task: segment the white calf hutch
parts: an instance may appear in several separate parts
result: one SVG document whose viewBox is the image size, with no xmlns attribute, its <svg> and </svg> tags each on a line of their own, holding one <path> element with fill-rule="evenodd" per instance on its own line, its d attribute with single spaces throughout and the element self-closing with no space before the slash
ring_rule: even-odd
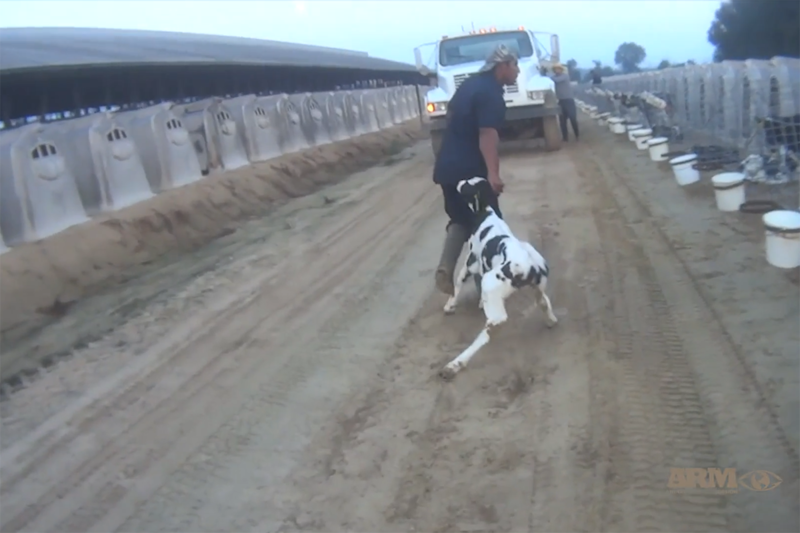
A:
<svg viewBox="0 0 800 533">
<path fill-rule="evenodd" d="M 345 94 L 330 92 L 311 93 L 312 95 L 320 104 L 323 111 L 323 125 L 328 134 L 329 138 L 333 142 L 344 140 L 351 136 L 348 126 L 348 121 L 346 115 L 346 107 Z"/>
<path fill-rule="evenodd" d="M 188 130 L 199 161 L 204 174 L 221 172 L 225 170 L 233 170 L 247 165 L 248 161 L 244 143 L 231 112 L 221 98 L 211 98 L 175 107 L 175 112 L 183 122 L 184 127 Z"/>
<path fill-rule="evenodd" d="M 293 153 L 307 148 L 311 145 L 307 139 L 304 130 L 301 114 L 301 106 L 297 104 L 285 94 L 263 97 L 263 99 L 276 99 L 276 106 L 279 114 L 282 118 L 281 122 L 280 143 L 282 153 L 287 154 Z"/>
<path fill-rule="evenodd" d="M 359 102 L 360 108 L 362 113 L 361 120 L 364 129 L 364 133 L 372 133 L 380 130 L 380 124 L 378 118 L 378 100 L 374 92 L 366 90 L 364 91 L 356 92 L 355 94 Z"/>
<path fill-rule="evenodd" d="M 40 122 L 0 132 L 0 226 L 5 243 L 11 246 L 47 237 L 88 220 L 83 206 L 75 179 L 51 130 Z"/>
<path fill-rule="evenodd" d="M 125 127 L 129 138 L 133 138 L 140 156 L 144 170 L 152 191 L 160 192 L 198 181 L 202 178 L 201 165 L 191 141 L 189 132 L 185 128 L 182 120 L 173 112 L 174 104 L 170 102 L 118 113 L 115 118 Z"/>
<path fill-rule="evenodd" d="M 325 115 L 324 110 L 312 93 L 301 93 L 299 94 L 293 94 L 288 96 L 289 100 L 293 105 L 299 114 L 300 124 L 302 132 L 308 146 L 317 146 L 327 144 L 331 142 L 331 138 L 325 123 Z"/>
<path fill-rule="evenodd" d="M 390 109 L 391 101 L 388 91 L 378 91 L 372 93 L 374 101 L 375 109 L 378 125 L 378 129 L 384 129 L 391 126 L 393 123 Z"/>
<path fill-rule="evenodd" d="M 86 213 L 91 216 L 100 213 L 119 209 L 154 197 L 136 143 L 120 120 L 112 113 L 97 113 L 88 116 L 56 122 L 48 126 L 49 133 L 58 141 L 67 165 L 72 171 Z"/>
<path fill-rule="evenodd" d="M 252 94 L 230 99 L 224 101 L 225 106 L 230 110 L 238 130 L 242 132 L 246 154 L 250 162 L 259 162 L 268 160 L 281 155 L 280 138 L 280 122 L 282 118 L 277 107 L 277 97 L 271 97 L 261 99 Z"/>
<path fill-rule="evenodd" d="M 402 95 L 399 86 L 386 91 L 386 95 L 389 106 L 388 108 L 390 115 L 392 124 L 397 125 L 401 124 L 405 119 L 404 113 L 402 109 Z"/>
</svg>

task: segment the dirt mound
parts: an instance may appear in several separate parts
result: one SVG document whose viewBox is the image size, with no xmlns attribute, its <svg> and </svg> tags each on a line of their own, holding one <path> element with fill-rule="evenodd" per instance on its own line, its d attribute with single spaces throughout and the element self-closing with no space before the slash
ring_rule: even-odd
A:
<svg viewBox="0 0 800 533">
<path fill-rule="evenodd" d="M 102 216 L 43 240 L 17 247 L 0 256 L 0 317 L 3 335 L 36 315 L 61 315 L 69 303 L 128 277 L 137 266 L 145 265 L 171 251 L 190 251 L 219 237 L 232 233 L 240 222 L 263 214 L 275 205 L 310 193 L 322 186 L 333 183 L 353 172 L 370 166 L 410 145 L 423 135 L 418 122 L 411 121 L 403 126 L 292 154 L 216 176 L 161 194 L 151 200 Z"/>
</svg>

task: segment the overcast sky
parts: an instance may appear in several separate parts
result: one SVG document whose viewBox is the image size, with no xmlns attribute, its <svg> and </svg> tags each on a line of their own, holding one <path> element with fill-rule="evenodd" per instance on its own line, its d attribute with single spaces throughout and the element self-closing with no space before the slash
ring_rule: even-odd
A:
<svg viewBox="0 0 800 533">
<path fill-rule="evenodd" d="M 590 66 L 593 58 L 612 65 L 615 50 L 621 42 L 632 41 L 644 47 L 648 53 L 644 66 L 654 66 L 664 58 L 677 63 L 691 58 L 699 62 L 710 61 L 713 51 L 706 34 L 720 1 L 692 0 L 646 0 L 472 1 L 462 0 L 438 1 L 276 1 L 123 1 L 70 1 L 0 0 L 0 24 L 4 27 L 89 27 L 173 31 L 247 37 L 338 47 L 369 52 L 372 56 L 414 63 L 413 47 L 460 31 L 461 26 L 525 27 L 536 31 L 556 33 L 560 36 L 562 61 L 574 57 L 581 66 Z"/>
</svg>

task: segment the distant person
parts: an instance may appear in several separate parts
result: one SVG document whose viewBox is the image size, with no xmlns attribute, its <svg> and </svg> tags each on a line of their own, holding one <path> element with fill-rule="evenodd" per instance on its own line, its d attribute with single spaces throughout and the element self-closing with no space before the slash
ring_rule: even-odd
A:
<svg viewBox="0 0 800 533">
<path fill-rule="evenodd" d="M 592 84 L 595 85 L 600 85 L 602 82 L 601 71 L 599 66 L 596 66 L 595 68 L 591 70 L 591 74 Z"/>
<path fill-rule="evenodd" d="M 555 91 L 561 111 L 559 118 L 563 141 L 568 143 L 568 133 L 567 120 L 571 123 L 576 141 L 579 137 L 579 130 L 577 120 L 577 109 L 573 94 L 572 83 L 569 75 L 564 66 L 560 63 L 556 63 L 552 66 L 553 74 L 550 76 L 555 85 Z"/>
<path fill-rule="evenodd" d="M 502 217 L 499 207 L 498 197 L 505 187 L 499 173 L 499 130 L 505 122 L 506 105 L 504 95 L 504 86 L 515 84 L 519 73 L 518 57 L 504 45 L 499 45 L 489 57 L 476 75 L 468 78 L 458 88 L 449 102 L 441 146 L 434 165 L 433 181 L 442 188 L 445 211 L 449 219 L 446 228 L 446 236 L 441 257 L 435 275 L 436 287 L 442 292 L 452 296 L 454 292 L 453 273 L 464 244 L 474 229 L 476 217 L 456 187 L 460 181 L 476 177 L 487 179 L 496 195 L 489 201 L 498 216 Z"/>
</svg>

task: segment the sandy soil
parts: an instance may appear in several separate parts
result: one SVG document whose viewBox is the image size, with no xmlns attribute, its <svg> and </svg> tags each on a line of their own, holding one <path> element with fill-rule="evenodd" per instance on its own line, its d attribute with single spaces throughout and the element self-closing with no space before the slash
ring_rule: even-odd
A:
<svg viewBox="0 0 800 533">
<path fill-rule="evenodd" d="M 417 119 L 400 127 L 311 149 L 219 175 L 162 194 L 151 200 L 99 217 L 44 240 L 17 247 L 0 257 L 0 304 L 2 355 L 0 369 L 4 382 L 23 372 L 30 375 L 64 355 L 42 338 L 41 331 L 59 320 L 68 309 L 86 297 L 174 263 L 177 258 L 209 242 L 232 233 L 244 222 L 261 216 L 290 199 L 300 197 L 340 180 L 357 170 L 367 168 L 410 145 L 423 135 Z M 70 331 L 70 344 L 86 343 L 88 332 L 78 325 Z M 207 267 L 182 264 L 181 268 L 197 271 Z M 148 295 L 138 294 L 140 300 L 158 292 L 148 290 Z"/>
<path fill-rule="evenodd" d="M 432 275 L 444 232 L 440 198 L 430 181 L 431 151 L 424 142 L 401 153 L 396 164 L 375 167 L 304 199 L 295 200 L 181 263 L 218 260 L 192 279 L 174 265 L 72 309 L 61 322 L 105 320 L 104 297 L 129 302 L 130 311 L 100 339 L 59 362 L 0 404 L 0 519 L 3 531 L 553 531 L 798 531 L 798 295 L 797 277 L 765 265 L 761 235 L 749 220 L 714 213 L 708 195 L 679 189 L 647 157 L 585 125 L 587 137 L 557 153 L 511 153 L 502 160 L 508 191 L 501 200 L 510 226 L 537 246 L 552 264 L 550 295 L 561 323 L 549 331 L 528 292 L 517 293 L 509 303 L 511 322 L 452 383 L 442 383 L 436 372 L 475 337 L 483 320 L 469 296 L 455 316 L 443 316 L 444 296 L 432 292 Z M 767 469 L 783 481 L 771 491 L 668 490 L 670 467 L 734 467 L 739 474 Z M 169 284 L 169 290 L 136 301 L 135 294 L 152 283 Z"/>
</svg>

